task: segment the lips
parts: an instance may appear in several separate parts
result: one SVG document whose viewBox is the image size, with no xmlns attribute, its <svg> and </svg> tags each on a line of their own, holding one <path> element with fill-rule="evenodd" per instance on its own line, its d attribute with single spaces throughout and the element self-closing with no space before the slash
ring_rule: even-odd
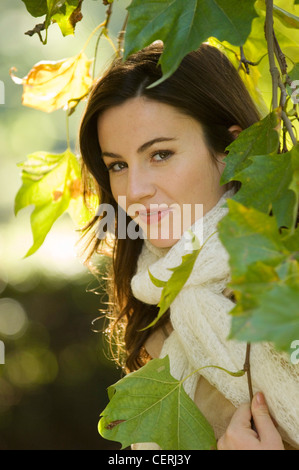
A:
<svg viewBox="0 0 299 470">
<path fill-rule="evenodd" d="M 149 225 L 152 224 L 157 223 L 170 213 L 172 210 L 169 208 L 165 209 L 159 210 L 153 210 L 141 211 L 138 213 L 140 220 Z"/>
</svg>

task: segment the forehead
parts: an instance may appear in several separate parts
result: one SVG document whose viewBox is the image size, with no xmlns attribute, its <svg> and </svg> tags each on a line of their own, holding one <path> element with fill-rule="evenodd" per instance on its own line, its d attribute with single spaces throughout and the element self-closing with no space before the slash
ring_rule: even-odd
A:
<svg viewBox="0 0 299 470">
<path fill-rule="evenodd" d="M 149 140 L 160 134 L 163 135 L 172 134 L 168 136 L 175 137 L 184 133 L 186 129 L 195 124 L 199 128 L 199 123 L 179 110 L 172 106 L 142 97 L 130 99 L 118 106 L 113 107 L 105 111 L 98 119 L 98 134 L 101 147 L 112 140 L 116 144 L 124 140 L 137 141 L 141 146 L 144 140 Z"/>
</svg>

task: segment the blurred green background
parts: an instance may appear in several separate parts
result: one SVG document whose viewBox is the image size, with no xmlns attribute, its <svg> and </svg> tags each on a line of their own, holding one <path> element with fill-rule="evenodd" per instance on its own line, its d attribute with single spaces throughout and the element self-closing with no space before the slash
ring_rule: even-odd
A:
<svg viewBox="0 0 299 470">
<path fill-rule="evenodd" d="M 22 259 L 32 243 L 30 223 L 31 206 L 14 217 L 14 198 L 21 184 L 20 170 L 16 165 L 25 160 L 28 154 L 38 151 L 61 153 L 66 149 L 66 119 L 63 110 L 48 114 L 21 106 L 22 87 L 13 83 L 9 75 L 9 68 L 17 67 L 16 76 L 23 77 L 40 60 L 59 60 L 77 54 L 94 28 L 105 19 L 105 8 L 100 0 L 84 0 L 83 5 L 83 21 L 77 24 L 75 36 L 63 38 L 57 25 L 50 26 L 48 45 L 43 46 L 36 35 L 31 38 L 24 34 L 43 19 L 30 17 L 22 0 L 2 0 L 0 4 L 0 79 L 4 92 L 4 99 L 0 100 L 0 157 L 1 161 L 0 184 L 0 340 L 5 344 L 5 364 L 0 365 L 0 450 L 79 449 L 83 450 L 118 449 L 120 445 L 102 440 L 97 430 L 99 416 L 108 401 L 106 388 L 121 377 L 121 372 L 108 357 L 108 348 L 102 331 L 105 325 L 102 318 L 93 323 L 104 303 L 103 287 L 88 271 L 76 254 L 75 244 L 79 236 L 67 214 L 57 221 L 41 249 L 30 258 Z M 116 37 L 122 25 L 128 1 L 118 0 L 118 9 L 113 16 L 110 28 L 111 37 Z M 84 104 L 80 104 L 70 120 L 72 150 L 76 153 L 78 146 L 78 130 Z M 97 63 L 98 74 L 107 63 L 112 51 L 106 40 L 100 44 Z M 95 37 L 86 50 L 88 58 L 94 57 Z"/>
</svg>

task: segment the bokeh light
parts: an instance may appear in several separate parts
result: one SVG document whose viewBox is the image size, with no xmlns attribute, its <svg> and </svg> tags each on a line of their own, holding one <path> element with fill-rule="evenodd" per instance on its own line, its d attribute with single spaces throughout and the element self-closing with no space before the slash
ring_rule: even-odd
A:
<svg viewBox="0 0 299 470">
<path fill-rule="evenodd" d="M 21 335 L 25 329 L 27 322 L 27 317 L 26 313 L 24 309 L 20 303 L 13 299 L 5 298 L 0 300 L 0 336 L 4 336 L 15 337 Z"/>
</svg>

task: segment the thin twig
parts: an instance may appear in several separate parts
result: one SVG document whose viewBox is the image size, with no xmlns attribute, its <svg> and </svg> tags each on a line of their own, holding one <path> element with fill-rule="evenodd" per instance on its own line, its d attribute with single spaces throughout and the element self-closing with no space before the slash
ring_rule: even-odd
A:
<svg viewBox="0 0 299 470">
<path fill-rule="evenodd" d="M 297 141 L 294 133 L 293 130 L 291 121 L 290 121 L 285 112 L 286 111 L 282 111 L 281 115 L 285 126 L 291 138 L 293 145 L 295 146 L 297 145 Z"/>
<path fill-rule="evenodd" d="M 266 0 L 266 13 L 265 32 L 268 50 L 269 61 L 271 77 L 272 77 L 272 106 L 275 110 L 278 106 L 278 87 L 281 91 L 280 104 L 281 110 L 282 108 L 281 116 L 285 126 L 291 138 L 293 145 L 297 144 L 296 138 L 293 131 L 292 124 L 287 115 L 285 110 L 286 106 L 287 94 L 285 83 L 282 81 L 280 73 L 276 65 L 275 56 L 280 68 L 282 76 L 287 84 L 290 80 L 287 71 L 287 64 L 285 56 L 280 47 L 273 28 L 273 0 Z"/>
<path fill-rule="evenodd" d="M 250 399 L 250 403 L 252 403 L 253 397 L 253 391 L 251 374 L 250 365 L 250 357 L 251 347 L 251 343 L 247 343 L 246 352 L 245 362 L 243 368 L 244 371 L 246 372 L 248 385 L 249 395 Z M 257 432 L 253 417 L 251 419 L 251 428 L 255 431 Z"/>
<path fill-rule="evenodd" d="M 280 102 L 279 106 L 280 106 L 282 110 L 284 110 L 286 105 L 287 96 L 288 96 L 286 88 L 279 75 L 278 81 L 278 85 L 281 91 Z"/>
<path fill-rule="evenodd" d="M 102 28 L 102 29 L 98 37 L 96 42 L 94 58 L 93 68 L 93 72 L 92 76 L 94 80 L 95 77 L 96 71 L 96 62 L 99 44 L 100 40 L 103 35 L 107 36 L 109 23 L 112 15 L 112 8 L 113 4 L 108 3 L 104 3 L 104 5 L 109 5 L 106 12 L 106 18 L 104 22 L 96 28 L 92 34 L 98 29 Z"/>
<path fill-rule="evenodd" d="M 266 0 L 266 10 L 265 33 L 267 43 L 270 71 L 272 79 L 272 106 L 275 110 L 278 106 L 278 85 L 279 71 L 276 65 L 275 61 L 274 42 L 273 19 L 273 0 Z"/>
<path fill-rule="evenodd" d="M 124 23 L 120 32 L 119 31 L 118 40 L 118 53 L 121 58 L 123 55 L 123 44 L 125 36 L 126 29 L 128 21 L 129 14 L 127 12 Z"/>
<path fill-rule="evenodd" d="M 260 61 L 264 56 L 258 61 L 256 62 L 249 61 L 246 57 L 244 51 L 243 46 L 241 46 L 240 49 L 240 61 L 238 71 L 242 66 L 242 64 L 244 64 L 246 71 L 247 74 L 251 74 L 250 73 L 249 65 L 254 66 L 258 66 Z"/>
<path fill-rule="evenodd" d="M 247 342 L 246 353 L 245 361 L 243 369 L 246 372 L 248 385 L 250 401 L 251 402 L 253 398 L 253 392 L 251 375 L 250 366 L 250 358 L 251 344 Z"/>
<path fill-rule="evenodd" d="M 274 48 L 274 52 L 281 70 L 281 72 L 283 76 L 287 75 L 287 65 L 286 58 L 280 47 L 276 36 L 274 30 L 273 32 Z"/>
</svg>

